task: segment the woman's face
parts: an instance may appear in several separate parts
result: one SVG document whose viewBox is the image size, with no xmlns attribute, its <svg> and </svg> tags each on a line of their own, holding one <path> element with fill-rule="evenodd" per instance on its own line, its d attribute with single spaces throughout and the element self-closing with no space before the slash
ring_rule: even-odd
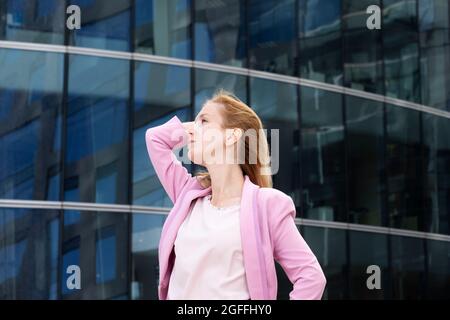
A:
<svg viewBox="0 0 450 320">
<path fill-rule="evenodd" d="M 188 148 L 188 156 L 191 161 L 199 165 L 206 166 L 209 164 L 225 164 L 225 156 L 228 147 L 233 138 L 232 135 L 232 130 L 222 128 L 223 118 L 220 111 L 224 106 L 214 102 L 207 102 L 203 107 L 188 130 L 189 135 Z"/>
</svg>

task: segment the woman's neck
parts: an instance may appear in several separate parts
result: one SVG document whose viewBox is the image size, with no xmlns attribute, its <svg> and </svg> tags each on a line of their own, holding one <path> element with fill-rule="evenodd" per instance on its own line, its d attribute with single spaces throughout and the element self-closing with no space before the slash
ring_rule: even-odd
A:
<svg viewBox="0 0 450 320">
<path fill-rule="evenodd" d="M 214 205 L 219 207 L 237 203 L 241 197 L 244 183 L 245 179 L 242 170 L 239 165 L 224 165 L 222 166 L 212 167 L 208 167 L 208 171 L 210 175 L 211 179 L 211 186 L 212 192 L 211 203 Z"/>
</svg>

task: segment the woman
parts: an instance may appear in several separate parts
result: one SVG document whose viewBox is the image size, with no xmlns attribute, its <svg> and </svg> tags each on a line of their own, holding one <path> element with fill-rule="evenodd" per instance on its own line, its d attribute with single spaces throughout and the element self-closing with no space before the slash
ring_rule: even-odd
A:
<svg viewBox="0 0 450 320">
<path fill-rule="evenodd" d="M 182 122 L 175 116 L 165 123 L 146 130 L 146 144 L 151 161 L 163 187 L 174 204 L 163 226 L 159 247 L 159 282 L 158 291 L 159 299 L 236 299 L 268 300 L 277 298 L 277 278 L 274 260 L 280 264 L 294 287 L 289 295 L 290 299 L 321 299 L 326 283 L 326 278 L 315 256 L 299 232 L 294 221 L 296 215 L 295 206 L 291 198 L 279 190 L 272 188 L 267 141 L 263 131 L 261 120 L 253 110 L 231 94 L 220 90 L 204 104 L 194 122 Z M 188 143 L 188 156 L 191 161 L 206 168 L 206 172 L 193 176 L 182 166 L 171 150 L 180 147 Z"/>
</svg>

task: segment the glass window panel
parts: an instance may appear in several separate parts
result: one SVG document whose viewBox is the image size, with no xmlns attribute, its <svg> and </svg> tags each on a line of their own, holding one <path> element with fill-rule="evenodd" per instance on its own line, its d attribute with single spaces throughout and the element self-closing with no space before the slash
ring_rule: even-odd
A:
<svg viewBox="0 0 450 320">
<path fill-rule="evenodd" d="M 191 14 L 191 0 L 135 0 L 135 51 L 156 55 L 187 59 L 191 59 L 191 41 L 190 36 Z"/>
<path fill-rule="evenodd" d="M 66 26 L 66 13 L 65 1 L 57 0 L 2 0 L 0 3 L 0 40 L 41 43 L 64 45 L 64 30 Z"/>
<path fill-rule="evenodd" d="M 249 0 L 249 59 L 248 64 L 250 68 L 264 71 L 284 74 L 289 75 L 296 75 L 296 64 L 297 54 L 296 49 L 295 4 L 295 0 Z"/>
<path fill-rule="evenodd" d="M 165 214 L 142 214 L 134 213 L 132 217 L 132 270 L 131 299 L 147 299 L 158 300 L 158 295 L 159 270 L 158 255 L 158 245 L 162 227 L 166 218 Z"/>
<path fill-rule="evenodd" d="M 392 277 L 394 281 L 394 290 L 393 295 L 395 299 L 410 300 L 421 299 L 425 298 L 425 283 L 426 279 L 425 270 L 425 266 L 424 239 L 391 235 L 392 267 Z"/>
<path fill-rule="evenodd" d="M 97 230 L 96 239 L 96 283 L 104 283 L 115 279 L 117 270 L 116 243 L 116 238 L 114 226 L 110 226 Z"/>
<path fill-rule="evenodd" d="M 90 202 L 127 203 L 126 185 L 128 168 L 128 112 L 129 90 L 129 62 L 124 60 L 76 55 L 71 55 L 69 61 L 68 107 L 67 120 L 65 190 L 70 190 L 76 194 L 75 201 Z M 70 183 L 69 179 L 76 179 Z"/>
<path fill-rule="evenodd" d="M 56 284 L 58 262 L 58 246 L 60 237 L 59 228 L 59 210 L 0 208 L 0 299 L 57 299 Z"/>
<path fill-rule="evenodd" d="M 332 300 L 342 300 L 348 298 L 347 285 L 347 268 L 348 270 L 347 259 L 346 230 L 319 227 L 303 226 L 303 236 L 306 241 L 316 256 L 327 279 L 327 284 L 324 292 L 323 299 Z"/>
<path fill-rule="evenodd" d="M 423 209 L 423 180 L 422 178 L 423 174 L 421 158 L 422 156 L 420 118 L 420 112 L 392 105 L 387 105 L 386 144 L 386 162 L 389 218 L 390 222 L 390 227 L 422 231 L 426 230 L 424 217 L 426 213 Z"/>
<path fill-rule="evenodd" d="M 36 200 L 59 200 L 59 179 L 61 159 L 60 144 L 58 140 L 61 133 L 61 119 L 63 76 L 63 54 L 29 51 L 0 49 L 0 63 L 1 67 L 0 78 L 0 132 L 0 198 Z"/>
<path fill-rule="evenodd" d="M 96 202 L 103 203 L 116 203 L 117 185 L 117 167 L 115 162 L 113 162 L 97 169 L 96 176 Z"/>
<path fill-rule="evenodd" d="M 429 212 L 428 232 L 450 234 L 450 119 L 425 113 L 423 114 L 424 130 L 424 147 L 425 149 L 424 164 L 426 172 L 426 180 L 424 184 L 425 200 L 425 212 Z"/>
<path fill-rule="evenodd" d="M 392 283 L 388 265 L 388 240 L 386 234 L 382 234 L 356 231 L 349 231 L 350 271 L 350 299 L 368 300 L 391 299 L 391 285 Z M 367 284 L 367 279 L 375 273 L 372 272 L 367 273 L 367 268 L 373 265 L 380 267 L 380 289 L 368 289 Z"/>
<path fill-rule="evenodd" d="M 181 121 L 188 121 L 191 117 L 190 72 L 189 68 L 142 62 L 137 62 L 135 66 L 135 91 L 133 147 L 133 204 L 169 207 L 173 205 L 163 188 L 151 164 L 146 146 L 145 135 L 147 129 L 161 124 L 167 121 L 176 114 Z"/>
<path fill-rule="evenodd" d="M 63 231 L 63 257 L 62 281 L 61 286 L 64 299 L 74 299 L 78 300 L 93 299 L 114 299 L 128 294 L 128 271 L 129 261 L 128 257 L 129 243 L 129 213 L 110 212 L 80 211 L 80 223 L 76 224 L 65 225 Z M 79 265 L 81 276 L 81 290 L 68 288 L 66 283 L 67 275 L 67 265 Z"/>
<path fill-rule="evenodd" d="M 224 89 L 232 93 L 242 101 L 245 103 L 247 102 L 246 77 L 244 76 L 222 72 L 212 71 L 208 70 L 196 69 L 195 72 L 195 114 L 199 113 L 203 105 L 219 88 Z"/>
<path fill-rule="evenodd" d="M 89 47 L 101 49 L 130 51 L 130 12 L 131 0 L 68 0 L 69 5 L 76 5 L 80 7 L 81 15 L 81 29 L 70 30 L 69 35 L 69 43 L 74 46 Z"/>
<path fill-rule="evenodd" d="M 299 206 L 299 142 L 297 85 L 257 78 L 251 78 L 250 90 L 251 94 L 251 106 L 261 119 L 269 142 L 269 150 L 271 158 L 272 174 L 273 186 L 291 196 L 295 203 Z"/>
<path fill-rule="evenodd" d="M 450 242 L 446 241 L 440 241 L 428 239 L 427 241 L 427 266 L 428 270 L 427 277 L 427 299 L 445 299 L 450 297 Z"/>
<path fill-rule="evenodd" d="M 380 1 L 366 0 L 352 1 L 354 0 L 343 0 L 343 19 L 344 71 L 345 86 L 368 92 L 383 94 L 382 46 L 381 31 L 376 29 L 372 30 L 367 28 L 366 23 L 368 16 L 366 9 L 371 5 L 376 5 L 381 6 Z"/>
<path fill-rule="evenodd" d="M 449 44 L 450 34 L 450 3 L 446 0 L 430 0 L 418 2 L 419 9 L 420 49 L 421 60 L 420 71 L 421 75 L 422 101 L 423 104 L 445 110 L 450 111 L 450 48 Z"/>
<path fill-rule="evenodd" d="M 195 60 L 196 60 L 242 67 L 246 67 L 246 39 L 245 16 L 245 0 L 219 1 L 197 0 L 195 4 Z"/>
<path fill-rule="evenodd" d="M 300 94 L 301 99 L 302 143 L 301 159 L 302 207 L 303 217 L 312 219 L 338 221 L 347 221 L 347 215 L 345 209 L 345 167 L 343 111 L 341 94 L 302 86 Z"/>
<path fill-rule="evenodd" d="M 79 290 L 68 286 L 68 282 L 72 284 L 76 284 L 78 282 L 77 279 L 71 278 L 69 279 L 72 275 L 76 277 L 73 270 L 74 266 L 76 267 L 80 267 L 80 237 L 77 236 L 71 239 L 66 240 L 63 242 L 62 257 L 62 273 L 61 292 L 63 296 L 70 294 L 74 290 Z M 80 277 L 80 287 L 83 288 L 82 283 Z M 81 268 L 80 271 L 81 276 Z"/>
<path fill-rule="evenodd" d="M 383 25 L 382 29 L 383 35 L 383 43 L 385 82 L 385 93 L 387 96 L 415 102 L 420 102 L 420 86 L 418 42 L 416 0 L 383 0 Z"/>
<path fill-rule="evenodd" d="M 346 142 L 347 146 L 348 190 L 348 198 L 349 222 L 356 223 L 374 225 L 387 225 L 384 218 L 383 195 L 384 189 L 382 180 L 383 166 L 384 143 L 383 136 L 383 105 L 378 102 L 350 96 L 346 96 L 346 123 L 347 131 Z"/>
<path fill-rule="evenodd" d="M 300 66 L 300 77 L 317 81 L 335 84 L 342 85 L 342 56 L 341 19 L 341 0 L 299 0 L 299 7 Z"/>
</svg>

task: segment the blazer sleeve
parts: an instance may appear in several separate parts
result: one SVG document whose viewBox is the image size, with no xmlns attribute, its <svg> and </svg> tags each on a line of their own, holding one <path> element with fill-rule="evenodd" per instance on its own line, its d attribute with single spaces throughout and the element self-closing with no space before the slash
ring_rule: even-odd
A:
<svg viewBox="0 0 450 320">
<path fill-rule="evenodd" d="M 281 208 L 281 212 L 277 210 L 277 214 L 274 220 L 272 231 L 274 258 L 281 266 L 289 279 L 293 285 L 293 289 L 289 295 L 290 300 L 321 300 L 326 284 L 326 278 L 320 265 L 316 257 L 300 233 L 295 223 L 296 210 L 293 201 L 288 195 Z"/>
<path fill-rule="evenodd" d="M 172 202 L 175 203 L 180 193 L 190 180 L 196 178 L 192 176 L 176 157 L 171 149 L 181 147 L 187 143 L 188 135 L 181 122 L 177 116 L 173 116 L 170 120 L 161 125 L 147 129 L 145 136 L 146 144 L 150 160 L 162 185 Z"/>
</svg>

